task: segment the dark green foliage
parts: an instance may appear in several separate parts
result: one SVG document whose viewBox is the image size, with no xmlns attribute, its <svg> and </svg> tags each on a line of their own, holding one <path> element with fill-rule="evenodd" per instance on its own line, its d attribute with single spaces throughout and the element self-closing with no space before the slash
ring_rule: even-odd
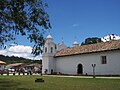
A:
<svg viewBox="0 0 120 90">
<path fill-rule="evenodd" d="M 12 57 L 0 55 L 0 61 L 3 61 L 7 63 L 8 64 L 17 63 L 21 63 L 30 64 L 35 63 L 42 64 L 42 60 L 36 60 L 26 59 L 21 57 L 17 57 L 11 56 Z"/>
<path fill-rule="evenodd" d="M 16 35 L 20 35 L 22 36 L 26 35 L 30 42 L 33 42 L 35 44 L 33 50 L 33 54 L 38 55 L 40 52 L 41 54 L 41 47 L 42 47 L 44 43 L 44 39 L 43 35 L 46 28 L 47 29 L 51 28 L 51 27 L 48 14 L 45 12 L 45 8 L 48 5 L 41 0 L 0 0 L 0 45 L 3 46 L 4 46 L 4 43 L 13 40 L 11 41 L 15 41 L 15 37 Z M 39 51 L 39 52 L 37 51 L 38 49 Z"/>
<path fill-rule="evenodd" d="M 91 38 L 86 38 L 84 42 L 81 43 L 81 45 L 94 44 L 95 43 L 102 42 L 101 39 L 102 38 L 93 37 Z"/>
</svg>

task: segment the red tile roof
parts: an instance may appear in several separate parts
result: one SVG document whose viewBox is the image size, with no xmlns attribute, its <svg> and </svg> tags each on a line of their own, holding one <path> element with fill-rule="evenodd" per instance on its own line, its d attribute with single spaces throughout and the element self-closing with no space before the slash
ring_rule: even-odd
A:
<svg viewBox="0 0 120 90">
<path fill-rule="evenodd" d="M 55 57 L 69 56 L 72 55 L 84 54 L 89 53 L 101 52 L 106 51 L 116 50 L 120 50 L 120 40 L 114 40 L 116 41 L 103 42 L 95 44 L 92 44 L 80 46 L 69 48 L 67 48 L 57 52 L 55 55 Z"/>
</svg>

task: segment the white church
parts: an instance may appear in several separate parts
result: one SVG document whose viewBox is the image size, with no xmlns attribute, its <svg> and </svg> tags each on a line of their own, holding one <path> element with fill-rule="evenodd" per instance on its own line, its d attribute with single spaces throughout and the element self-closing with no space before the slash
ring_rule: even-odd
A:
<svg viewBox="0 0 120 90">
<path fill-rule="evenodd" d="M 61 44 L 55 44 L 51 35 L 49 35 L 46 37 L 46 41 L 44 47 L 44 52 L 42 56 L 43 60 L 42 59 L 43 68 L 42 66 L 42 71 L 44 74 L 46 70 L 48 74 L 52 74 L 54 72 L 65 74 L 69 74 L 76 75 L 78 74 L 83 75 L 92 75 L 93 73 L 93 66 L 94 64 L 95 74 L 98 75 L 120 75 L 120 40 L 116 40 L 112 41 L 103 42 L 95 44 L 92 44 L 80 46 L 76 41 L 74 42 L 72 47 L 71 48 L 67 48 L 63 41 Z"/>
</svg>

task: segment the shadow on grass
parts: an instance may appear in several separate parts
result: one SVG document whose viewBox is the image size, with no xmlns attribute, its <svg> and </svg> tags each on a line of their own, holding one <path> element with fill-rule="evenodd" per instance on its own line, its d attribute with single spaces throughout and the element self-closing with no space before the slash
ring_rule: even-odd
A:
<svg viewBox="0 0 120 90">
<path fill-rule="evenodd" d="M 21 83 L 19 83 L 19 81 L 12 80 L 8 79 L 0 79 L 0 90 L 32 90 L 32 89 L 21 87 L 17 87 L 21 85 Z"/>
<path fill-rule="evenodd" d="M 11 80 L 9 79 L 10 80 L 6 79 L 0 79 L 0 90 L 8 90 L 8 89 L 17 87 L 17 86 L 21 84 L 16 81 Z"/>
</svg>

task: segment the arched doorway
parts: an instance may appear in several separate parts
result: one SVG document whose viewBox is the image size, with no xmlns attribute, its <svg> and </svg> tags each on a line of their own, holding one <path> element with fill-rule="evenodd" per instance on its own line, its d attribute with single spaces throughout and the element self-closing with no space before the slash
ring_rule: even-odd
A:
<svg viewBox="0 0 120 90">
<path fill-rule="evenodd" d="M 77 74 L 83 74 L 83 68 L 82 64 L 78 64 L 77 69 Z"/>
</svg>

